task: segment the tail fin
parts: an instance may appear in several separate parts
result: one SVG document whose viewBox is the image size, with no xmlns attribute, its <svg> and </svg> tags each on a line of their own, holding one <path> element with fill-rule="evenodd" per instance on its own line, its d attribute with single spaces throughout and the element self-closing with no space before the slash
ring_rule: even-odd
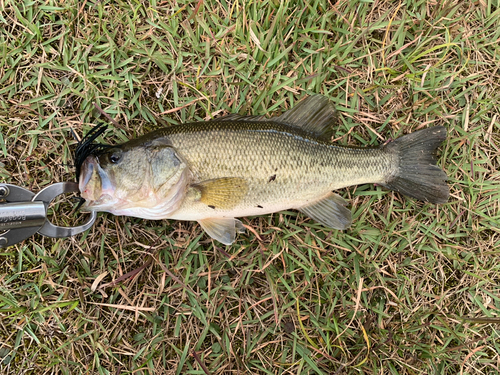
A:
<svg viewBox="0 0 500 375">
<path fill-rule="evenodd" d="M 449 194 L 449 187 L 445 182 L 447 178 L 446 174 L 436 165 L 436 159 L 435 152 L 437 148 L 446 138 L 446 129 L 441 126 L 421 130 L 401 137 L 381 147 L 387 152 L 397 154 L 399 158 L 399 167 L 384 185 L 390 189 L 420 200 L 433 203 L 444 203 L 448 200 Z"/>
</svg>

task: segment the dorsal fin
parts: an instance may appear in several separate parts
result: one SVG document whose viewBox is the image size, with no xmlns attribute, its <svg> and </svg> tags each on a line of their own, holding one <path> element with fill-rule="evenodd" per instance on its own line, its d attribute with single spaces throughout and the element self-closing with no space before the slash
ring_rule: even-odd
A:
<svg viewBox="0 0 500 375">
<path fill-rule="evenodd" d="M 278 117 L 272 118 L 270 120 L 294 126 L 299 127 L 320 137 L 330 140 L 333 135 L 333 127 L 335 123 L 336 111 L 333 105 L 327 97 L 320 95 L 315 95 L 306 98 L 298 104 Z"/>
<path fill-rule="evenodd" d="M 242 121 L 246 121 L 255 122 L 264 121 L 268 120 L 265 115 L 257 115 L 251 116 L 241 115 L 236 113 L 232 113 L 232 114 L 225 115 L 223 116 L 210 121 L 218 122 L 223 121 L 236 121 L 234 122 Z"/>
<path fill-rule="evenodd" d="M 245 121 L 252 122 L 258 122 L 262 121 L 279 123 L 300 128 L 324 140 L 330 141 L 333 134 L 333 127 L 336 122 L 336 111 L 333 105 L 326 96 L 319 95 L 315 95 L 306 98 L 294 107 L 281 115 L 276 117 L 267 118 L 262 115 L 247 116 L 236 114 L 230 114 L 210 121 L 218 122 L 220 121 L 229 122 L 227 121 L 241 122 Z"/>
</svg>

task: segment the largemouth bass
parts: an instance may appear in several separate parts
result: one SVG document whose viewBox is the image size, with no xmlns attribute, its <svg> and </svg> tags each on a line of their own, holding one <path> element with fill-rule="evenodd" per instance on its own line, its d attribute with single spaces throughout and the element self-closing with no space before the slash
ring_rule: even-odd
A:
<svg viewBox="0 0 500 375">
<path fill-rule="evenodd" d="M 351 214 L 344 199 L 332 191 L 348 186 L 369 183 L 376 183 L 411 197 L 431 203 L 445 203 L 449 195 L 445 173 L 436 165 L 435 150 L 447 138 L 444 126 L 421 130 L 374 148 L 345 147 L 331 144 L 335 109 L 326 97 L 315 95 L 307 98 L 292 109 L 277 117 L 230 115 L 213 121 L 189 123 L 160 129 L 120 145 L 112 146 L 93 143 L 102 130 L 92 129 L 78 145 L 75 156 L 81 196 L 86 200 L 84 207 L 89 210 L 149 219 L 168 219 L 197 221 L 211 237 L 227 245 L 234 243 L 237 232 L 243 232 L 243 226 L 237 217 L 267 214 L 288 209 L 297 209 L 327 227 L 344 230 L 351 225 Z"/>
</svg>

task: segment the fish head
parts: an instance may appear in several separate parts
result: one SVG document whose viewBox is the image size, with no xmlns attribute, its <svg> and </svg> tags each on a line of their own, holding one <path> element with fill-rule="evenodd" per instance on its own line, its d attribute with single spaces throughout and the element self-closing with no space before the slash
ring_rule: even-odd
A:
<svg viewBox="0 0 500 375">
<path fill-rule="evenodd" d="M 158 219 L 165 218 L 179 207 L 185 194 L 190 173 L 187 165 L 172 146 L 150 142 L 142 145 L 130 147 L 126 144 L 116 147 L 105 149 L 94 155 L 88 155 L 80 167 L 79 188 L 82 196 L 86 201 L 83 207 L 88 210 L 110 212 L 116 215 L 123 215 L 139 217 L 149 219 Z"/>
</svg>

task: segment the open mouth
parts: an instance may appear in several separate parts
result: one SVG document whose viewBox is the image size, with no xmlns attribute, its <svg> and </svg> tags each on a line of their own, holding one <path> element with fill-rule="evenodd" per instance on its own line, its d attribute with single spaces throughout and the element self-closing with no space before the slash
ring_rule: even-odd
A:
<svg viewBox="0 0 500 375">
<path fill-rule="evenodd" d="M 82 195 L 85 199 L 87 199 L 89 194 L 89 187 L 88 187 L 90 179 L 93 177 L 94 171 L 94 163 L 88 162 L 86 160 L 82 166 L 79 182 L 79 189 Z M 87 160 L 91 158 L 95 158 L 90 156 Z"/>
<path fill-rule="evenodd" d="M 98 164 L 96 158 L 93 156 L 88 156 L 81 166 L 81 172 L 79 178 L 79 189 L 82 197 L 87 201 L 92 201 L 96 200 L 100 196 L 101 186 L 101 178 L 98 172 Z"/>
<path fill-rule="evenodd" d="M 79 181 L 79 189 L 82 197 L 87 202 L 83 205 L 83 209 L 94 210 L 98 208 L 101 210 L 112 203 L 113 197 L 113 186 L 107 174 L 100 166 L 96 157 L 94 156 L 88 156 L 81 166 L 81 171 Z"/>
</svg>

